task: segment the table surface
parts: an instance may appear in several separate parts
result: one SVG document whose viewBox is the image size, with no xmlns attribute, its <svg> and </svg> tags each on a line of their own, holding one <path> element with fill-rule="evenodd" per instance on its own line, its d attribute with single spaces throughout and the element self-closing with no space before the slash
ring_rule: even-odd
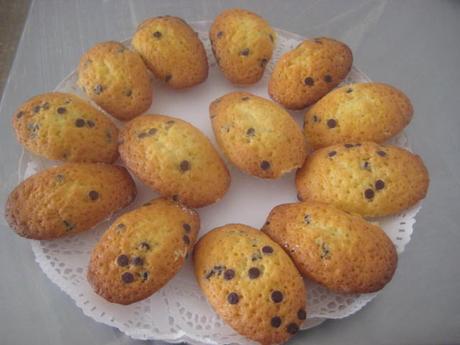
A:
<svg viewBox="0 0 460 345">
<path fill-rule="evenodd" d="M 3 206 L 10 188 L 17 182 L 17 164 L 21 149 L 14 137 L 10 125 L 10 119 L 15 109 L 26 99 L 36 94 L 52 90 L 76 65 L 81 54 L 94 43 L 110 39 L 119 40 L 129 37 L 141 21 L 148 17 L 165 14 L 181 16 L 189 21 L 213 18 L 223 8 L 239 6 L 255 11 L 267 19 L 274 26 L 309 37 L 321 35 L 334 37 L 344 41 L 352 48 L 356 64 L 375 81 L 387 82 L 404 90 L 412 100 L 415 108 L 415 116 L 408 130 L 415 151 L 423 156 L 431 175 L 430 192 L 418 216 L 412 241 L 400 257 L 398 269 L 391 283 L 362 311 L 346 319 L 326 322 L 314 329 L 303 332 L 292 340 L 293 344 L 460 344 L 460 228 L 455 217 L 459 215 L 460 177 L 460 116 L 458 108 L 460 72 L 460 1 L 454 1 L 299 1 L 134 1 L 117 0 L 107 1 L 81 0 L 75 1 L 43 0 L 32 3 L 0 106 L 0 152 L 3 162 L 1 166 L 0 201 Z M 39 270 L 27 241 L 14 235 L 2 218 L 0 236 L 0 271 L 3 277 L 0 286 L 0 343 L 5 345 L 28 344 L 41 345 L 114 344 L 141 344 L 146 342 L 131 340 L 115 329 L 97 323 L 82 314 L 70 299 Z"/>
</svg>

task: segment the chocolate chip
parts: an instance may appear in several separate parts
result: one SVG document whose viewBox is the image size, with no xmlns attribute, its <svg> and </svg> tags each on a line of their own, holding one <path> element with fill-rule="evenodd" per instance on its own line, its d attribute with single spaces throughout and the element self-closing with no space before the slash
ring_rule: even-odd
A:
<svg viewBox="0 0 460 345">
<path fill-rule="evenodd" d="M 149 276 L 149 272 L 145 271 L 140 274 L 142 279 L 142 281 L 146 281 L 147 280 Z"/>
<path fill-rule="evenodd" d="M 16 115 L 16 116 L 18 119 L 22 117 L 24 114 L 24 112 L 23 111 L 19 111 Z"/>
<path fill-rule="evenodd" d="M 67 220 L 63 220 L 64 225 L 66 229 L 66 231 L 69 231 L 74 229 L 75 227 L 75 225 L 71 222 Z"/>
<path fill-rule="evenodd" d="M 248 56 L 250 51 L 249 48 L 246 48 L 240 51 L 240 55 L 244 56 Z"/>
<path fill-rule="evenodd" d="M 239 301 L 239 297 L 237 293 L 233 292 L 229 294 L 227 298 L 228 303 L 233 305 L 238 303 Z"/>
<path fill-rule="evenodd" d="M 42 107 L 44 110 L 48 110 L 49 108 L 49 104 L 50 103 L 46 102 L 42 105 Z"/>
<path fill-rule="evenodd" d="M 364 194 L 367 199 L 371 199 L 373 198 L 375 194 L 373 190 L 371 189 L 366 189 L 364 193 Z"/>
<path fill-rule="evenodd" d="M 377 151 L 377 153 L 378 155 L 383 157 L 387 155 L 386 154 L 385 152 L 380 150 L 381 151 Z"/>
<path fill-rule="evenodd" d="M 126 91 L 125 94 L 128 98 L 129 97 L 132 95 L 132 90 L 130 89 Z"/>
<path fill-rule="evenodd" d="M 86 124 L 89 128 L 93 128 L 95 125 L 96 124 L 92 121 L 90 120 L 88 120 L 87 119 Z"/>
<path fill-rule="evenodd" d="M 272 42 L 274 42 L 274 38 L 272 34 L 269 34 L 269 37 Z"/>
<path fill-rule="evenodd" d="M 190 244 L 190 238 L 186 235 L 183 236 L 183 241 L 186 245 Z"/>
<path fill-rule="evenodd" d="M 330 151 L 329 153 L 328 151 L 328 156 L 331 157 L 335 156 L 337 153 L 336 151 Z"/>
<path fill-rule="evenodd" d="M 250 279 L 255 279 L 259 277 L 261 273 L 259 269 L 255 267 L 251 267 L 248 271 L 248 275 Z"/>
<path fill-rule="evenodd" d="M 369 161 L 365 161 L 363 162 L 361 167 L 366 170 L 371 171 L 371 166 Z"/>
<path fill-rule="evenodd" d="M 167 82 L 169 82 L 171 80 L 172 76 L 171 74 L 167 74 L 165 77 L 164 81 Z"/>
<path fill-rule="evenodd" d="M 141 139 L 145 138 L 149 135 L 147 134 L 149 133 L 143 132 L 138 134 L 138 138 Z"/>
<path fill-rule="evenodd" d="M 209 280 L 215 273 L 215 271 L 213 270 L 209 271 L 205 276 L 205 278 Z"/>
<path fill-rule="evenodd" d="M 249 128 L 248 130 L 247 128 L 246 135 L 251 137 L 255 136 L 255 129 L 253 128 Z"/>
<path fill-rule="evenodd" d="M 216 36 L 218 37 L 216 38 L 221 38 L 222 37 L 224 33 L 221 31 L 219 31 Z"/>
<path fill-rule="evenodd" d="M 307 213 L 304 217 L 304 223 L 309 224 L 311 223 L 311 216 L 308 214 Z"/>
<path fill-rule="evenodd" d="M 271 166 L 269 162 L 265 160 L 263 160 L 260 164 L 260 166 L 262 170 L 266 170 L 270 169 Z"/>
<path fill-rule="evenodd" d="M 346 91 L 346 93 L 350 93 L 354 90 L 352 88 L 348 88 Z"/>
<path fill-rule="evenodd" d="M 324 77 L 324 81 L 328 83 L 332 82 L 332 76 L 329 75 L 325 75 Z"/>
<path fill-rule="evenodd" d="M 79 128 L 84 127 L 85 125 L 85 120 L 80 118 L 79 118 L 75 120 L 75 126 Z"/>
<path fill-rule="evenodd" d="M 59 114 L 63 114 L 67 112 L 67 109 L 64 107 L 58 107 L 57 109 L 57 113 Z"/>
<path fill-rule="evenodd" d="M 337 125 L 337 121 L 334 119 L 329 119 L 327 122 L 327 126 L 330 128 L 335 128 Z"/>
<path fill-rule="evenodd" d="M 308 86 L 312 86 L 314 85 L 314 81 L 313 78 L 309 77 L 308 77 L 304 79 L 304 84 Z"/>
<path fill-rule="evenodd" d="M 147 251 L 150 250 L 151 247 L 150 247 L 149 243 L 145 242 L 141 242 L 138 247 L 139 250 Z"/>
<path fill-rule="evenodd" d="M 94 92 L 97 96 L 98 95 L 103 92 L 103 86 L 99 84 L 97 84 L 94 88 Z"/>
<path fill-rule="evenodd" d="M 287 332 L 292 335 L 296 334 L 299 330 L 299 326 L 298 325 L 294 323 L 290 323 L 286 328 Z"/>
<path fill-rule="evenodd" d="M 273 249 L 272 247 L 267 245 L 267 246 L 262 247 L 262 252 L 265 254 L 269 254 L 273 253 Z"/>
<path fill-rule="evenodd" d="M 281 325 L 282 321 L 280 317 L 276 316 L 271 319 L 271 326 L 275 328 L 279 328 Z"/>
<path fill-rule="evenodd" d="M 179 166 L 181 172 L 184 172 L 190 170 L 190 164 L 188 160 L 185 160 L 181 161 L 181 162 Z"/>
<path fill-rule="evenodd" d="M 178 195 L 174 195 L 171 197 L 173 201 L 178 202 L 179 200 L 179 196 Z"/>
<path fill-rule="evenodd" d="M 149 135 L 154 135 L 157 131 L 157 129 L 155 128 L 150 128 L 148 132 Z"/>
<path fill-rule="evenodd" d="M 93 190 L 88 193 L 89 198 L 93 201 L 97 200 L 99 197 L 99 193 L 96 191 Z"/>
<path fill-rule="evenodd" d="M 242 101 L 246 101 L 250 99 L 250 97 L 246 96 L 241 98 Z"/>
<path fill-rule="evenodd" d="M 59 174 L 55 176 L 55 180 L 60 183 L 64 181 L 64 175 Z"/>
<path fill-rule="evenodd" d="M 299 320 L 305 320 L 307 315 L 305 310 L 303 309 L 299 309 L 297 313 L 297 316 Z"/>
<path fill-rule="evenodd" d="M 41 105 L 36 105 L 38 106 L 34 106 L 33 110 L 36 114 L 37 113 L 39 112 L 41 107 L 39 106 Z"/>
<path fill-rule="evenodd" d="M 235 275 L 235 271 L 232 269 L 227 269 L 226 271 L 225 269 L 223 276 L 224 280 L 229 280 L 233 279 Z"/>
<path fill-rule="evenodd" d="M 274 303 L 278 303 L 282 302 L 283 298 L 283 294 L 280 291 L 276 290 L 271 293 L 271 298 Z"/>
<path fill-rule="evenodd" d="M 262 60 L 261 58 L 260 65 L 263 69 L 264 68 L 268 62 L 268 59 L 267 58 L 263 58 Z"/>
<path fill-rule="evenodd" d="M 254 252 L 251 256 L 251 260 L 252 262 L 262 259 L 262 255 L 261 255 L 260 251 L 258 251 Z M 253 247 L 256 247 L 255 243 L 254 245 L 253 243 Z"/>
<path fill-rule="evenodd" d="M 132 260 L 133 265 L 138 266 L 142 266 L 144 263 L 144 261 L 142 257 L 137 257 L 139 256 L 135 257 Z"/>
<path fill-rule="evenodd" d="M 126 225 L 122 223 L 119 223 L 116 227 L 117 229 L 122 230 L 126 228 Z"/>
<path fill-rule="evenodd" d="M 343 145 L 345 146 L 343 147 L 347 148 L 351 148 L 355 145 L 351 144 L 348 143 Z"/>
<path fill-rule="evenodd" d="M 315 122 L 319 122 L 319 119 L 317 115 L 313 115 L 313 121 Z"/>
<path fill-rule="evenodd" d="M 375 182 L 375 186 L 376 190 L 380 190 L 384 188 L 385 186 L 385 185 L 384 181 L 380 180 L 378 180 Z"/>
<path fill-rule="evenodd" d="M 161 38 L 162 37 L 162 33 L 158 31 L 155 31 L 153 34 L 154 37 L 157 38 Z"/>
<path fill-rule="evenodd" d="M 134 281 L 134 277 L 132 273 L 128 272 L 126 272 L 122 274 L 121 278 L 124 283 L 130 283 Z"/>
<path fill-rule="evenodd" d="M 122 267 L 127 266 L 129 264 L 129 260 L 128 256 L 127 256 L 123 254 L 117 257 L 117 264 Z"/>
</svg>

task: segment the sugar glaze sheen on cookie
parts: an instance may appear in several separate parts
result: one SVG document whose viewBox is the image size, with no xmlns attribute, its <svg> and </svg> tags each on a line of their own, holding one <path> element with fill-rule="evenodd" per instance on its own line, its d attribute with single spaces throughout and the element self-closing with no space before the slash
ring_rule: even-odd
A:
<svg viewBox="0 0 460 345">
<path fill-rule="evenodd" d="M 343 43 L 332 38 L 320 37 L 309 40 L 305 40 L 294 49 L 284 54 L 275 64 L 269 83 L 268 90 L 270 97 L 288 109 L 302 109 L 313 104 L 343 81 L 351 69 L 353 59 L 351 50 Z"/>
<path fill-rule="evenodd" d="M 210 104 L 210 115 L 215 136 L 220 147 L 231 162 L 244 172 L 262 178 L 277 178 L 288 172 L 298 168 L 303 164 L 306 156 L 306 145 L 301 129 L 288 112 L 277 104 L 267 99 L 245 92 L 232 92 L 221 97 Z"/>
<path fill-rule="evenodd" d="M 147 298 L 167 283 L 179 270 L 183 265 L 195 242 L 200 225 L 200 221 L 198 213 L 170 199 L 159 198 L 146 204 L 117 218 L 101 238 L 93 250 L 88 269 L 88 279 L 95 292 L 111 302 L 126 305 Z"/>
<path fill-rule="evenodd" d="M 96 44 L 81 57 L 78 69 L 78 83 L 85 93 L 97 104 L 111 115 L 120 120 L 128 120 L 146 111 L 152 103 L 153 95 L 153 89 L 148 70 L 139 54 L 126 47 L 118 42 L 110 41 Z"/>
<path fill-rule="evenodd" d="M 286 341 L 296 333 L 306 318 L 306 291 L 303 280 L 292 261 L 282 248 L 261 231 L 242 224 L 229 224 L 210 231 L 199 240 L 194 250 L 194 265 L 195 275 L 200 286 L 209 302 L 216 312 L 238 333 L 262 344 L 278 344 Z"/>
<path fill-rule="evenodd" d="M 85 162 L 92 163 L 96 162 L 113 163 L 118 157 L 117 144 L 118 130 L 114 123 L 103 113 L 82 99 L 72 94 L 57 92 L 52 92 L 35 96 L 22 104 L 13 116 L 12 122 L 18 141 L 28 150 L 35 154 L 49 159 L 70 162 Z"/>
<path fill-rule="evenodd" d="M 11 228 L 19 235 L 27 238 L 41 240 L 49 240 L 78 233 L 90 229 L 116 211 L 130 204 L 136 196 L 136 188 L 133 180 L 124 167 L 99 163 L 68 163 L 44 170 L 26 179 L 10 193 L 6 206 L 5 216 Z"/>
<path fill-rule="evenodd" d="M 152 72 L 156 78 L 162 81 L 167 85 L 176 89 L 191 87 L 206 81 L 208 74 L 208 63 L 205 49 L 196 32 L 182 19 L 178 17 L 168 16 L 160 16 L 145 20 L 137 29 L 132 39 L 132 44 L 134 48 L 143 58 L 147 66 Z"/>
<path fill-rule="evenodd" d="M 226 78 L 233 83 L 238 84 L 252 84 L 258 81 L 262 78 L 266 66 L 272 56 L 275 44 L 276 34 L 265 19 L 252 12 L 242 9 L 226 9 L 217 16 L 211 26 L 209 34 L 213 53 L 217 63 Z"/>
<path fill-rule="evenodd" d="M 121 131 L 119 151 L 122 159 L 130 170 L 148 186 L 165 197 L 171 197 L 190 207 L 202 207 L 214 203 L 223 197 L 230 185 L 230 175 L 223 161 L 207 137 L 199 130 L 189 123 L 178 118 L 164 115 L 141 115 L 126 124 Z"/>
<path fill-rule="evenodd" d="M 376 217 L 396 214 L 414 205 L 426 196 L 429 184 L 429 177 L 428 172 L 422 160 L 419 156 L 399 147 L 390 145 L 381 145 L 371 142 L 349 143 L 333 145 L 314 151 L 306 160 L 303 166 L 297 171 L 296 180 L 296 186 L 300 200 L 308 200 L 329 203 L 343 210 L 369 217 Z"/>
<path fill-rule="evenodd" d="M 279 205 L 272 209 L 262 230 L 276 242 L 282 246 L 290 256 L 303 276 L 311 279 L 338 293 L 368 293 L 380 290 L 392 279 L 397 263 L 397 254 L 394 244 L 381 228 L 368 222 L 359 215 L 353 215 L 326 204 L 307 201 L 305 202 Z"/>
<path fill-rule="evenodd" d="M 366 141 L 383 142 L 400 133 L 409 123 L 413 114 L 413 107 L 407 96 L 401 91 L 390 85 L 381 83 L 356 83 L 345 85 L 330 92 L 308 109 L 304 117 L 304 133 L 309 145 L 314 148 L 318 148 L 340 143 Z"/>
</svg>

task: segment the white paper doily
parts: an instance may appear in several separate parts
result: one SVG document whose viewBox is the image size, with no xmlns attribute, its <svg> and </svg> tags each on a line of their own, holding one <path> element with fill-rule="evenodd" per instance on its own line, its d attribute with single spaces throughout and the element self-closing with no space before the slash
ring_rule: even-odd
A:
<svg viewBox="0 0 460 345">
<path fill-rule="evenodd" d="M 32 248 L 38 263 L 47 276 L 74 300 L 86 315 L 97 321 L 117 328 L 129 336 L 138 339 L 153 339 L 176 343 L 184 341 L 193 344 L 251 344 L 251 342 L 237 334 L 215 314 L 201 293 L 193 275 L 190 258 L 183 269 L 162 289 L 146 300 L 127 306 L 111 304 L 94 293 L 86 280 L 86 270 L 91 250 L 102 233 L 111 224 L 108 220 L 90 231 L 70 237 L 52 241 L 32 241 Z M 202 221 L 200 236 L 217 226 L 237 222 L 261 228 L 270 210 L 278 204 L 297 201 L 293 172 L 276 181 L 263 180 L 243 174 L 229 164 L 232 177 L 232 185 L 226 196 L 216 204 L 199 210 Z M 211 101 L 228 92 L 239 89 L 225 80 L 217 67 L 211 51 L 208 33 L 210 21 L 191 23 L 205 45 L 210 65 L 209 77 L 205 83 L 187 90 L 172 90 L 155 81 L 154 101 L 149 113 L 158 113 L 176 116 L 192 123 L 199 128 L 215 143 L 208 115 L 208 106 Z M 356 312 L 376 296 L 376 294 L 345 295 L 335 294 L 316 284 L 307 281 L 308 295 L 308 318 L 301 328 L 306 329 L 317 325 L 326 319 L 343 318 Z M 399 215 L 375 220 L 380 224 L 396 245 L 399 254 L 409 241 L 420 204 Z M 282 54 L 298 45 L 303 37 L 277 29 L 278 35 L 274 54 L 261 81 L 245 90 L 267 98 L 267 81 L 274 64 Z M 23 179 L 53 163 L 25 151 L 19 161 L 19 180 Z M 55 90 L 74 93 L 88 99 L 76 86 L 76 75 L 75 70 L 59 84 Z M 134 208 L 157 195 L 137 181 L 138 196 L 135 202 L 121 213 Z M 344 83 L 370 81 L 367 77 L 354 67 Z M 409 143 L 404 133 L 390 142 L 408 149 Z M 303 112 L 290 112 L 301 124 Z"/>
</svg>

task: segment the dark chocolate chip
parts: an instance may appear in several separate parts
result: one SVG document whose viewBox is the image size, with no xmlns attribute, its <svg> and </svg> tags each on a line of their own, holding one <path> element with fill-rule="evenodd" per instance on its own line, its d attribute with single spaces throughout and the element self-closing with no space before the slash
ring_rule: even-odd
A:
<svg viewBox="0 0 460 345">
<path fill-rule="evenodd" d="M 366 189 L 364 193 L 364 194 L 367 199 L 371 199 L 373 198 L 375 194 L 373 190 L 371 189 Z"/>
<path fill-rule="evenodd" d="M 161 38 L 162 37 L 162 33 L 158 31 L 155 31 L 153 34 L 154 37 L 157 38 Z"/>
<path fill-rule="evenodd" d="M 259 269 L 255 267 L 251 267 L 248 271 L 248 275 L 250 279 L 255 279 L 259 277 L 261 273 Z"/>
<path fill-rule="evenodd" d="M 183 236 L 183 241 L 186 245 L 190 244 L 190 238 L 186 235 Z"/>
<path fill-rule="evenodd" d="M 371 171 L 371 166 L 369 161 L 364 161 L 362 164 L 362 168 L 366 170 Z"/>
<path fill-rule="evenodd" d="M 313 115 L 313 121 L 315 122 L 319 122 L 319 119 L 317 115 Z"/>
<path fill-rule="evenodd" d="M 351 144 L 348 143 L 343 145 L 345 146 L 343 147 L 347 148 L 351 148 L 355 145 Z"/>
<path fill-rule="evenodd" d="M 209 271 L 205 276 L 205 278 L 209 280 L 215 273 L 215 271 L 213 270 Z"/>
<path fill-rule="evenodd" d="M 227 298 L 228 303 L 233 305 L 238 303 L 239 301 L 239 297 L 237 293 L 233 292 L 229 294 Z"/>
<path fill-rule="evenodd" d="M 95 123 L 91 120 L 87 120 L 86 123 L 89 128 L 93 128 L 95 125 Z"/>
<path fill-rule="evenodd" d="M 240 55 L 244 56 L 248 56 L 250 52 L 249 48 L 246 48 L 240 51 Z"/>
<path fill-rule="evenodd" d="M 16 116 L 18 119 L 22 117 L 24 114 L 24 112 L 23 111 L 19 111 L 16 115 Z"/>
<path fill-rule="evenodd" d="M 59 174 L 55 176 L 55 180 L 60 183 L 64 181 L 64 175 Z"/>
<path fill-rule="evenodd" d="M 134 277 L 132 273 L 128 272 L 126 272 L 122 274 L 121 278 L 124 283 L 130 283 L 134 281 Z"/>
<path fill-rule="evenodd" d="M 352 88 L 348 88 L 346 91 L 346 93 L 350 93 L 354 90 Z"/>
<path fill-rule="evenodd" d="M 278 303 L 282 302 L 283 298 L 283 293 L 277 290 L 271 293 L 271 298 L 274 303 Z"/>
<path fill-rule="evenodd" d="M 262 252 L 265 254 L 269 254 L 273 253 L 273 248 L 271 246 L 265 245 L 267 246 L 262 247 Z"/>
<path fill-rule="evenodd" d="M 378 155 L 383 157 L 387 155 L 386 154 L 385 152 L 380 150 L 381 151 L 377 151 L 377 153 Z"/>
<path fill-rule="evenodd" d="M 264 68 L 268 62 L 268 59 L 267 58 L 263 58 L 262 60 L 261 58 L 260 65 L 263 69 Z"/>
<path fill-rule="evenodd" d="M 66 229 L 66 231 L 69 231 L 74 229 L 75 227 L 75 225 L 71 222 L 67 220 L 63 220 L 64 225 Z"/>
<path fill-rule="evenodd" d="M 271 326 L 275 328 L 279 328 L 281 326 L 282 322 L 281 318 L 277 316 L 276 316 L 271 319 Z"/>
<path fill-rule="evenodd" d="M 190 167 L 190 162 L 188 160 L 185 160 L 181 161 L 181 162 L 179 167 L 181 172 L 184 172 L 190 170 L 191 166 Z"/>
<path fill-rule="evenodd" d="M 147 134 L 149 133 L 143 132 L 138 134 L 138 138 L 141 139 L 145 138 L 149 135 Z"/>
<path fill-rule="evenodd" d="M 179 196 L 178 195 L 174 195 L 171 197 L 173 201 L 178 202 L 179 200 Z"/>
<path fill-rule="evenodd" d="M 36 105 L 38 106 L 34 106 L 33 110 L 36 114 L 37 113 L 39 112 L 41 107 L 39 106 L 41 105 Z"/>
<path fill-rule="evenodd" d="M 97 96 L 98 95 L 103 92 L 103 86 L 99 84 L 97 84 L 94 88 L 94 92 Z"/>
<path fill-rule="evenodd" d="M 153 135 L 157 132 L 157 128 L 150 128 L 148 132 L 149 135 Z"/>
<path fill-rule="evenodd" d="M 235 271 L 232 269 L 227 269 L 226 271 L 225 269 L 223 276 L 224 280 L 229 280 L 233 279 L 235 275 Z"/>
<path fill-rule="evenodd" d="M 64 107 L 58 107 L 57 109 L 57 113 L 59 114 L 63 114 L 67 112 L 67 109 Z"/>
<path fill-rule="evenodd" d="M 271 166 L 269 162 L 265 160 L 263 160 L 260 164 L 260 166 L 262 170 L 266 170 L 270 169 Z"/>
<path fill-rule="evenodd" d="M 304 217 L 304 223 L 309 224 L 311 223 L 311 216 L 308 214 L 307 213 Z"/>
<path fill-rule="evenodd" d="M 299 320 L 305 320 L 307 316 L 306 311 L 303 309 L 299 309 L 297 313 L 297 316 Z"/>
<path fill-rule="evenodd" d="M 191 230 L 191 226 L 189 224 L 185 223 L 182 225 L 186 233 L 189 233 Z"/>
<path fill-rule="evenodd" d="M 79 128 L 84 127 L 85 125 L 85 120 L 80 118 L 79 118 L 75 120 L 75 126 Z"/>
<path fill-rule="evenodd" d="M 117 264 L 122 267 L 127 266 L 129 264 L 129 260 L 128 256 L 127 256 L 123 254 L 117 257 Z"/>
<path fill-rule="evenodd" d="M 329 153 L 328 151 L 328 156 L 331 157 L 335 156 L 337 153 L 336 151 L 330 151 Z"/>
<path fill-rule="evenodd" d="M 332 82 L 332 76 L 329 75 L 325 75 L 324 77 L 324 81 L 328 83 Z"/>
<path fill-rule="evenodd" d="M 172 76 L 171 74 L 168 74 L 166 75 L 164 80 L 166 81 L 164 82 L 169 82 L 171 80 Z"/>
<path fill-rule="evenodd" d="M 144 261 L 142 257 L 137 257 L 139 256 L 135 257 L 132 260 L 133 265 L 138 266 L 142 266 L 144 263 Z"/>
<path fill-rule="evenodd" d="M 304 84 L 309 86 L 313 86 L 314 85 L 314 81 L 313 78 L 309 77 L 308 77 L 304 79 Z"/>
<path fill-rule="evenodd" d="M 146 281 L 147 280 L 149 276 L 149 272 L 145 271 L 141 273 L 141 275 L 142 281 Z"/>
<path fill-rule="evenodd" d="M 224 33 L 221 31 L 220 30 L 217 34 L 217 38 L 221 38 L 222 37 Z"/>
<path fill-rule="evenodd" d="M 327 126 L 330 128 L 335 128 L 337 125 L 337 121 L 334 119 L 329 119 L 327 122 Z"/>
<path fill-rule="evenodd" d="M 296 334 L 299 330 L 299 326 L 295 323 L 290 323 L 286 328 L 287 332 L 292 335 Z"/>
<path fill-rule="evenodd" d="M 376 190 L 380 190 L 384 188 L 385 186 L 385 185 L 384 181 L 380 180 L 378 180 L 375 182 L 375 186 Z"/>
<path fill-rule="evenodd" d="M 248 130 L 247 128 L 246 135 L 252 137 L 255 135 L 255 129 L 253 128 L 249 128 Z"/>
<path fill-rule="evenodd" d="M 151 247 L 150 247 L 149 243 L 145 242 L 141 242 L 138 247 L 139 250 L 147 251 L 150 250 Z"/>
<path fill-rule="evenodd" d="M 88 193 L 89 198 L 93 201 L 97 200 L 99 197 L 99 193 L 96 191 L 93 190 Z"/>
</svg>

